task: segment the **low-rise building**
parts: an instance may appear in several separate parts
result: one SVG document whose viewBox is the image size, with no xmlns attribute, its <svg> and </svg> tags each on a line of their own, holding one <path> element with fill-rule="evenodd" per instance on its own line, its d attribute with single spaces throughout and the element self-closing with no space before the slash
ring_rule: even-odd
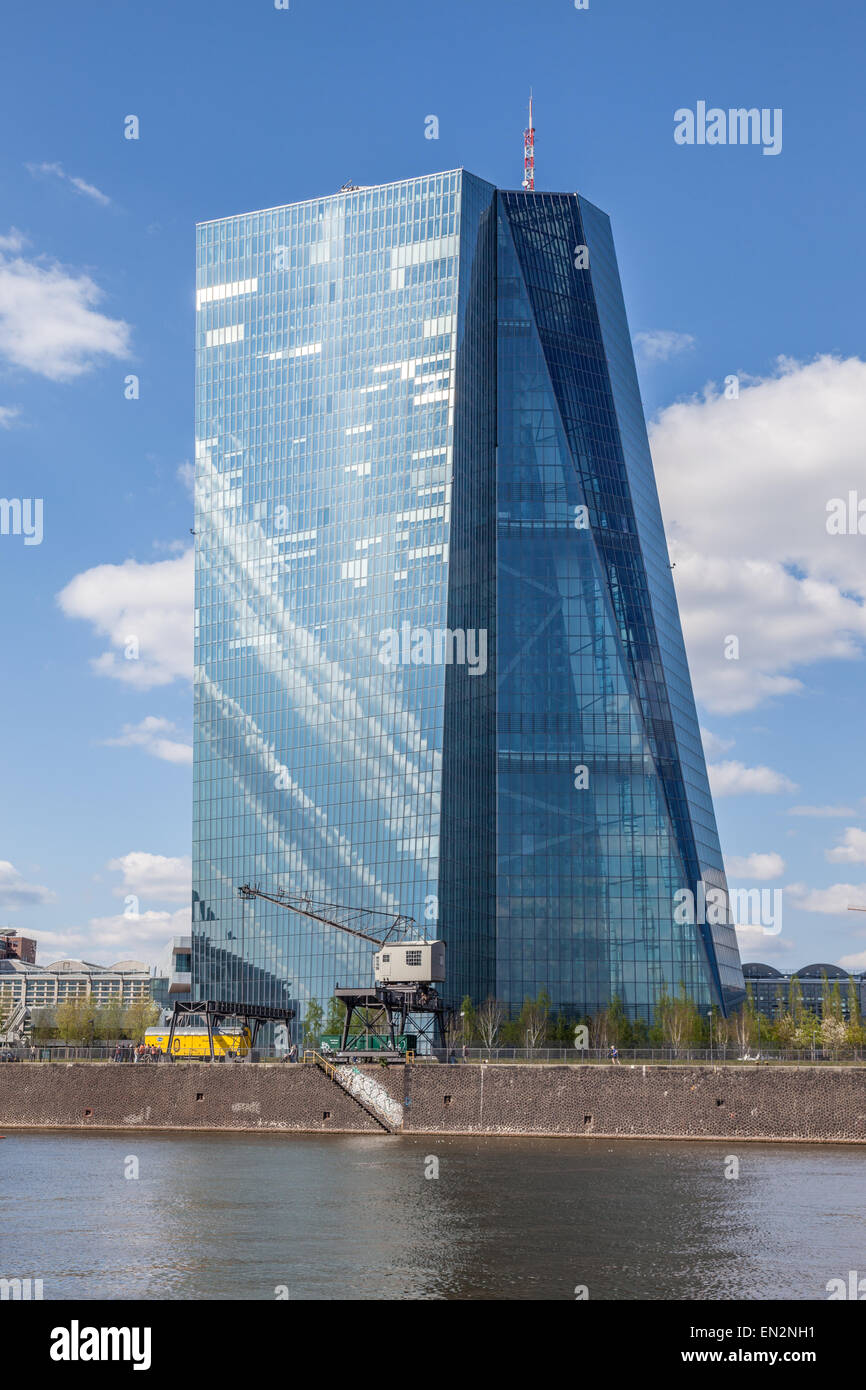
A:
<svg viewBox="0 0 866 1390">
<path fill-rule="evenodd" d="M 22 1003 L 29 1009 L 52 1009 L 69 1000 L 90 998 L 97 1008 L 116 1000 L 125 1008 L 140 1000 L 152 999 L 164 1008 L 168 995 L 168 980 L 142 962 L 129 959 L 107 966 L 76 959 L 59 960 L 45 967 L 14 958 L 0 959 L 0 993 L 6 1003 Z"/>
<path fill-rule="evenodd" d="M 772 1021 L 791 1011 L 792 984 L 795 993 L 802 1001 L 802 1007 L 817 1017 L 823 1017 L 824 1003 L 837 985 L 842 1014 L 846 1020 L 850 1019 L 852 995 L 861 1017 L 866 1016 L 866 972 L 849 972 L 836 965 L 819 963 L 808 965 L 798 970 L 785 972 L 763 963 L 745 963 L 743 967 L 744 982 L 758 1012 Z"/>
</svg>

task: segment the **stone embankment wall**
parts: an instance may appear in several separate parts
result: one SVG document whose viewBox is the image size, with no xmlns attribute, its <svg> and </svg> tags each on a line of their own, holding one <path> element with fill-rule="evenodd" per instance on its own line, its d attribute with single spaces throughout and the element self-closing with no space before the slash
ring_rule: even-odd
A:
<svg viewBox="0 0 866 1390">
<path fill-rule="evenodd" d="M 403 1131 L 421 1133 L 793 1140 L 866 1143 L 866 1067 L 703 1066 L 501 1066 L 416 1064 L 373 1070 L 376 1078 L 403 1107 Z M 16 1063 L 0 1065 L 0 1127 L 107 1128 L 385 1133 L 380 1121 L 315 1066 L 275 1065 Z"/>
</svg>

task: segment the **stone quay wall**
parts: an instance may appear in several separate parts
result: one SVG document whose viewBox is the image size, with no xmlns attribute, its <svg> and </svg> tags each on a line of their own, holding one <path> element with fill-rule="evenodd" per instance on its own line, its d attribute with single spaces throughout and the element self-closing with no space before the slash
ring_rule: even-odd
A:
<svg viewBox="0 0 866 1390">
<path fill-rule="evenodd" d="M 368 1069 L 402 1107 L 404 1133 L 792 1141 L 866 1142 L 866 1067 L 743 1065 L 497 1065 L 420 1063 Z M 152 1129 L 386 1133 L 381 1122 L 314 1065 L 294 1064 L 95 1064 L 71 1063 L 0 1063 L 0 1128 Z"/>
</svg>

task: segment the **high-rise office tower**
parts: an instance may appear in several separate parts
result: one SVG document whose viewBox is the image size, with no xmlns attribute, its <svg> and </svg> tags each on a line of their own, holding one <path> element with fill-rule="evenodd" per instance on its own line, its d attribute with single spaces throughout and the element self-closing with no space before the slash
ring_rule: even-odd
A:
<svg viewBox="0 0 866 1390">
<path fill-rule="evenodd" d="M 648 1017 L 660 995 L 685 987 L 702 1009 L 727 1006 L 743 988 L 733 926 L 678 919 L 676 893 L 726 885 L 608 218 L 579 195 L 502 191 L 460 169 L 205 223 L 198 228 L 195 767 L 193 992 L 275 1004 L 289 979 L 301 1010 L 341 986 L 372 983 L 371 948 L 267 902 L 238 900 L 237 886 L 249 882 L 339 904 L 405 913 L 448 942 L 448 997 L 497 998 L 512 1008 L 546 989 L 555 1010 L 583 1016 L 619 997 L 630 1015 Z"/>
</svg>

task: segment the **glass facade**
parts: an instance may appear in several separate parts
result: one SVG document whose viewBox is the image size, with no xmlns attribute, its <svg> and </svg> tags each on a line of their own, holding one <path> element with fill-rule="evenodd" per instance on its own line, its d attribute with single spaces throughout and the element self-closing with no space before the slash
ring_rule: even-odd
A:
<svg viewBox="0 0 866 1390">
<path fill-rule="evenodd" d="M 511 1007 L 546 988 L 555 1008 L 582 1016 L 619 995 L 631 1014 L 648 1016 L 660 991 L 685 985 L 702 1006 L 742 987 L 732 929 L 676 925 L 673 893 L 698 879 L 725 884 L 607 218 L 575 195 L 504 193 L 460 170 L 201 224 L 198 228 L 193 993 L 270 1004 L 324 1002 L 338 984 L 370 984 L 372 948 L 269 903 L 238 899 L 243 882 L 406 915 L 448 942 L 448 997 L 495 995 Z M 576 266 L 578 246 L 589 245 L 590 270 Z"/>
</svg>

